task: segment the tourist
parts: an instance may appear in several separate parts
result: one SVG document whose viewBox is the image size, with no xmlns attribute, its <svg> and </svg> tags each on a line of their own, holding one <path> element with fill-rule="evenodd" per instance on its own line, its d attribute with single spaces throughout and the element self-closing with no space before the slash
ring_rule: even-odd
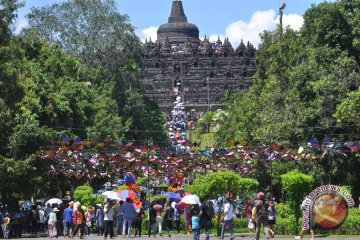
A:
<svg viewBox="0 0 360 240">
<path fill-rule="evenodd" d="M 305 234 L 307 230 L 307 229 L 304 228 L 304 222 L 306 217 L 309 217 L 305 215 L 305 207 L 307 198 L 307 194 L 305 192 L 304 194 L 304 199 L 300 207 L 303 212 L 302 227 L 302 229 L 300 233 L 300 236 L 296 236 L 295 239 L 303 239 L 303 237 Z M 314 240 L 314 231 L 311 227 L 310 225 L 310 228 L 311 240 Z"/>
<path fill-rule="evenodd" d="M 208 223 L 209 231 L 210 233 L 213 226 L 212 219 L 214 218 L 215 214 L 214 209 L 214 205 L 212 201 L 210 199 L 207 203 L 208 207 L 208 218 L 209 216 Z"/>
<path fill-rule="evenodd" d="M 52 208 L 50 203 L 48 203 L 47 202 L 46 207 L 44 210 L 44 221 L 46 226 L 48 223 L 49 218 L 49 214 L 52 212 L 53 208 Z"/>
<path fill-rule="evenodd" d="M 13 234 L 15 238 L 21 238 L 23 227 L 24 229 L 25 220 L 25 216 L 24 212 L 19 209 L 14 213 L 13 218 Z M 48 222 L 44 223 L 47 224 L 47 223 Z"/>
<path fill-rule="evenodd" d="M 85 214 L 82 208 L 80 203 L 79 202 L 76 206 L 76 210 L 74 212 L 73 221 L 75 225 L 72 235 L 73 238 L 78 232 L 79 230 L 79 234 L 80 238 L 82 238 L 84 237 L 84 233 L 83 229 L 85 222 Z"/>
<path fill-rule="evenodd" d="M 209 206 L 205 203 L 205 199 L 201 198 L 203 199 L 200 199 L 201 202 L 199 215 L 200 219 L 200 230 L 203 229 L 204 229 L 206 237 L 205 239 L 208 240 L 209 238 L 209 227 L 208 223 L 210 216 L 208 214 Z"/>
<path fill-rule="evenodd" d="M 117 220 L 117 233 L 118 235 L 122 235 L 123 223 L 123 213 L 122 209 L 123 205 L 124 202 L 121 200 L 120 199 L 119 204 L 116 208 Z"/>
<path fill-rule="evenodd" d="M 253 209 L 252 221 L 255 223 L 256 229 L 256 238 L 257 240 L 260 239 L 260 234 L 261 226 L 263 225 L 266 238 L 269 239 L 268 219 L 268 205 L 265 201 L 264 194 L 261 192 L 257 194 L 258 199 L 254 208 Z"/>
<path fill-rule="evenodd" d="M 37 206 L 39 216 L 38 223 L 38 228 L 41 233 L 45 232 L 44 231 L 44 211 L 40 205 Z"/>
<path fill-rule="evenodd" d="M 56 224 L 57 220 L 56 213 L 59 212 L 59 209 L 55 207 L 49 214 L 48 227 L 48 235 L 50 238 L 57 237 L 57 233 Z"/>
<path fill-rule="evenodd" d="M 230 235 L 231 233 L 230 240 L 232 240 L 234 239 L 234 225 L 233 221 L 234 215 L 233 210 L 234 212 L 232 201 L 231 203 L 230 197 L 226 196 L 224 201 L 225 203 L 223 209 L 223 215 L 222 213 L 223 222 L 222 226 L 220 239 L 224 239 L 225 227 L 229 225 Z"/>
<path fill-rule="evenodd" d="M 4 219 L 5 219 L 2 212 L 2 208 L 0 206 L 0 236 L 4 236 Z"/>
<path fill-rule="evenodd" d="M 252 215 L 253 207 L 251 199 L 249 199 L 246 204 L 245 208 L 246 214 L 245 216 L 247 220 L 248 232 L 252 232 L 255 227 L 254 222 L 252 220 Z"/>
<path fill-rule="evenodd" d="M 156 212 L 156 227 L 158 227 L 159 231 L 159 235 L 162 236 L 162 217 L 163 207 L 158 203 L 160 203 L 158 199 L 156 202 L 156 205 L 154 205 L 154 208 Z"/>
<path fill-rule="evenodd" d="M 96 217 L 96 221 L 97 235 L 100 236 L 100 235 L 103 236 L 104 230 L 104 211 L 101 204 L 97 204 L 96 216 L 94 217 Z"/>
<path fill-rule="evenodd" d="M 3 226 L 3 231 L 4 239 L 8 239 L 9 237 L 9 236 L 11 229 L 11 218 L 10 213 L 6 213 L 5 216 Z"/>
<path fill-rule="evenodd" d="M 184 209 L 184 221 L 185 227 L 184 231 L 185 230 L 184 234 L 189 235 L 190 233 L 191 218 L 192 216 L 191 217 L 190 207 L 188 206 L 187 205 Z"/>
<path fill-rule="evenodd" d="M 64 231 L 64 227 L 63 222 L 64 213 L 63 213 L 65 208 L 63 203 L 61 203 L 58 207 L 59 212 L 56 213 L 57 217 L 57 222 L 56 224 L 58 236 L 62 236 Z"/>
<path fill-rule="evenodd" d="M 180 214 L 178 208 L 178 206 L 176 202 L 173 202 L 172 205 L 172 207 L 174 211 L 174 218 L 175 228 L 178 232 L 179 234 L 180 232 Z"/>
<path fill-rule="evenodd" d="M 168 231 L 168 237 L 171 237 L 172 231 L 172 224 L 174 217 L 174 209 L 171 207 L 169 202 L 167 203 L 166 204 L 164 217 L 166 230 Z"/>
<path fill-rule="evenodd" d="M 268 214 L 268 220 L 269 232 L 271 237 L 274 238 L 275 233 L 276 217 L 277 213 L 274 202 L 273 201 L 269 201 Z"/>
<path fill-rule="evenodd" d="M 155 238 L 156 236 L 156 212 L 154 208 L 154 204 L 152 203 L 150 206 L 148 214 L 148 219 L 149 223 L 148 228 L 148 237 L 152 236 L 151 235 L 151 230 L 153 230 L 153 234 Z"/>
<path fill-rule="evenodd" d="M 113 200 L 109 199 L 107 199 L 107 202 L 104 207 L 104 239 L 107 239 L 107 235 L 109 234 L 111 239 L 113 239 L 114 238 L 113 225 L 114 210 L 113 207 Z"/>
<path fill-rule="evenodd" d="M 85 231 L 87 236 L 89 236 L 92 231 L 94 214 L 91 206 L 87 207 L 87 209 L 85 213 L 85 225 L 86 231 Z"/>
<path fill-rule="evenodd" d="M 193 232 L 193 240 L 199 240 L 200 234 L 200 219 L 198 215 L 199 213 L 197 209 L 198 208 L 193 208 L 191 220 L 191 228 Z"/>
<path fill-rule="evenodd" d="M 132 225 L 132 223 L 136 215 L 136 211 L 135 208 L 131 202 L 131 200 L 130 198 L 126 198 L 126 202 L 124 204 L 122 209 L 123 211 L 123 216 L 124 220 L 123 225 L 123 237 L 127 236 L 126 235 L 126 234 L 130 237 Z"/>
<path fill-rule="evenodd" d="M 64 228 L 64 236 L 67 237 L 71 237 L 72 235 L 73 220 L 74 214 L 73 207 L 74 209 L 74 203 L 72 202 L 70 202 L 68 208 L 67 207 L 64 211 L 64 221 L 65 219 Z"/>
<path fill-rule="evenodd" d="M 143 209 L 142 203 L 141 201 L 137 201 L 136 203 L 135 201 L 135 205 L 136 215 L 134 221 L 135 234 L 135 238 L 138 234 L 139 237 L 141 237 L 142 221 L 144 217 L 145 212 L 144 211 L 144 207 Z"/>
</svg>

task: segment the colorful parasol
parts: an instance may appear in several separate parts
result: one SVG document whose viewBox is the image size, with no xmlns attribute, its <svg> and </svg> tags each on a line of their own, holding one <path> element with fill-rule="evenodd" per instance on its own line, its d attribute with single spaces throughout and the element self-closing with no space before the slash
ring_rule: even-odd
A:
<svg viewBox="0 0 360 240">
<path fill-rule="evenodd" d="M 169 198 L 181 200 L 182 198 L 180 195 L 174 192 L 167 192 L 162 195 L 164 195 L 168 197 Z"/>
<path fill-rule="evenodd" d="M 133 199 L 137 199 L 140 198 L 137 192 L 136 192 L 132 190 L 120 190 L 117 195 L 118 195 L 119 198 L 125 200 L 127 198 Z"/>
</svg>

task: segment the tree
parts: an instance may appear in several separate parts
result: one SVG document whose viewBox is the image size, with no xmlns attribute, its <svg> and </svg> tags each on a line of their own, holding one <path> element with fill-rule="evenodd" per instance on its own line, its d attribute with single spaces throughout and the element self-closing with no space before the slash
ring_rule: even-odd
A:
<svg viewBox="0 0 360 240">
<path fill-rule="evenodd" d="M 360 116 L 360 89 L 356 90 L 358 91 L 351 92 L 349 93 L 342 103 L 337 106 L 337 110 L 335 114 L 336 117 L 338 121 L 341 125 L 354 125 L 354 127 L 359 125 L 358 116 Z"/>
<path fill-rule="evenodd" d="M 193 183 L 190 187 L 191 191 L 201 197 L 210 198 L 210 197 L 215 198 L 220 196 L 224 196 L 227 192 L 231 192 L 235 196 L 242 194 L 247 194 L 254 193 L 258 190 L 259 184 L 257 180 L 248 178 L 243 178 L 238 174 L 230 172 L 220 172 L 218 173 L 213 173 L 202 175 L 196 175 L 195 181 Z"/>
<path fill-rule="evenodd" d="M 83 206 L 94 206 L 98 203 L 103 203 L 104 199 L 105 198 L 101 195 L 95 195 L 94 197 L 93 190 L 90 186 L 84 185 L 76 188 L 76 189 L 74 192 L 74 196 L 75 200 L 80 202 Z"/>
<path fill-rule="evenodd" d="M 11 25 L 16 18 L 17 16 L 16 12 L 18 8 L 22 7 L 25 3 L 19 3 L 18 0 L 1 0 L 0 3 L 0 46 L 4 45 L 4 44 L 8 43 L 12 35 L 12 32 Z"/>
<path fill-rule="evenodd" d="M 134 29 L 129 22 L 128 16 L 118 13 L 115 5 L 115 1 L 111 0 L 97 0 L 93 1 L 87 0 L 69 0 L 63 3 L 39 8 L 32 8 L 31 12 L 28 16 L 30 28 L 35 29 L 43 37 L 53 43 L 59 44 L 66 52 L 78 55 L 85 64 L 92 67 L 96 67 L 101 66 L 112 73 L 118 73 L 125 65 L 128 59 L 139 59 L 140 55 L 140 42 L 138 38 L 134 33 Z"/>
<path fill-rule="evenodd" d="M 69 0 L 63 3 L 40 8 L 34 8 L 28 16 L 30 28 L 24 31 L 24 36 L 34 32 L 52 43 L 56 43 L 66 52 L 77 56 L 83 64 L 102 77 L 97 77 L 90 81 L 94 86 L 103 90 L 107 95 L 105 100 L 101 95 L 102 104 L 98 103 L 99 110 L 104 109 L 104 105 L 109 104 L 105 109 L 112 112 L 107 121 L 106 127 L 110 132 L 112 127 L 118 130 L 120 136 L 123 140 L 138 141 L 142 144 L 150 140 L 159 141 L 161 145 L 165 142 L 166 136 L 163 127 L 162 113 L 156 103 L 144 97 L 143 92 L 147 85 L 143 81 L 140 61 L 142 52 L 142 48 L 139 38 L 135 35 L 133 27 L 130 23 L 128 16 L 119 14 L 113 0 Z M 96 134 L 96 127 L 105 123 L 96 121 L 97 125 L 89 130 Z M 118 117 L 114 119 L 112 113 L 117 110 Z M 106 114 L 103 110 L 101 115 Z"/>
<path fill-rule="evenodd" d="M 283 187 L 283 190 L 287 192 L 287 201 L 290 207 L 293 211 L 297 222 L 301 215 L 301 211 L 300 206 L 302 202 L 303 198 L 303 194 L 311 191 L 314 180 L 313 177 L 302 173 L 298 170 L 294 170 L 285 174 L 281 175 L 281 179 Z"/>
</svg>

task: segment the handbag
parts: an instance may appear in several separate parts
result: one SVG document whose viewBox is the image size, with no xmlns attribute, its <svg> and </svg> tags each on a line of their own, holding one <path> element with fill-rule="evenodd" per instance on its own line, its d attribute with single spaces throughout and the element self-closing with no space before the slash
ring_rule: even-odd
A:
<svg viewBox="0 0 360 240">
<path fill-rule="evenodd" d="M 252 220 L 250 218 L 249 220 L 248 229 L 254 229 L 254 224 Z"/>
</svg>

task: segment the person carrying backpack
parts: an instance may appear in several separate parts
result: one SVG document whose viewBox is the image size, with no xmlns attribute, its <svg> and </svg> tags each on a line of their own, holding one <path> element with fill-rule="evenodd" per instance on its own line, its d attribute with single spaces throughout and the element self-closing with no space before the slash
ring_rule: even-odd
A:
<svg viewBox="0 0 360 240">
<path fill-rule="evenodd" d="M 262 199 L 256 201 L 255 209 L 253 211 L 252 219 L 256 224 L 256 240 L 260 239 L 260 235 L 261 225 L 265 226 L 264 227 L 264 228 L 266 239 L 267 239 L 271 238 L 269 237 L 268 218 L 268 205 L 265 201 L 264 196 L 259 193 L 258 195 L 258 199 Z"/>
<path fill-rule="evenodd" d="M 175 202 L 173 202 L 172 205 L 172 207 L 174 211 L 174 216 L 175 230 L 176 228 L 179 234 L 180 232 L 180 215 L 177 203 Z"/>
<path fill-rule="evenodd" d="M 168 236 L 171 237 L 172 232 L 173 228 L 172 224 L 174 217 L 174 210 L 170 205 L 170 203 L 167 203 L 166 206 L 165 210 L 165 214 L 164 216 L 166 228 L 168 232 Z"/>
</svg>

